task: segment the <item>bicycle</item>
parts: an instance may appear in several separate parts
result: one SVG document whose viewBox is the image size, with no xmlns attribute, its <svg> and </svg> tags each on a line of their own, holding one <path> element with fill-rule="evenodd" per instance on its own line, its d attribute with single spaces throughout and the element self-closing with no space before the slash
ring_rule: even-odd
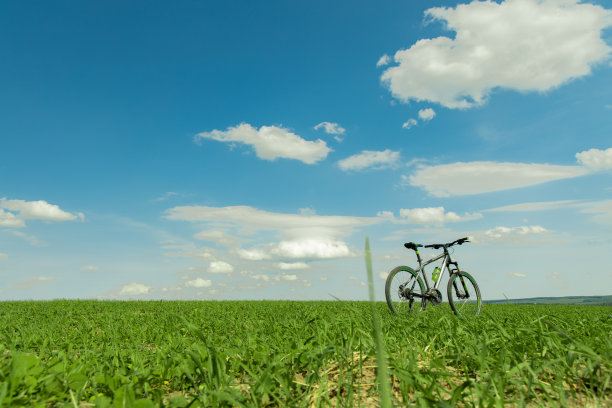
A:
<svg viewBox="0 0 612 408">
<path fill-rule="evenodd" d="M 467 236 L 445 244 L 436 244 L 424 245 L 411 242 L 405 243 L 404 246 L 415 251 L 419 265 L 418 271 L 406 266 L 399 266 L 391 270 L 386 280 L 385 293 L 387 303 L 392 313 L 396 314 L 413 312 L 415 302 L 420 302 L 420 311 L 424 311 L 428 301 L 435 306 L 442 304 L 442 293 L 438 289 L 446 269 L 450 273 L 447 288 L 448 303 L 455 314 L 461 316 L 477 316 L 481 313 L 482 303 L 480 291 L 473 277 L 468 273 L 459 269 L 459 265 L 452 258 L 448 249 L 455 245 L 461 245 L 469 240 Z M 443 248 L 443 253 L 433 258 L 423 262 L 418 250 L 419 247 L 438 249 Z M 442 258 L 442 264 L 432 272 L 433 287 L 430 286 L 424 267 Z M 424 278 L 424 285 L 420 275 Z"/>
</svg>

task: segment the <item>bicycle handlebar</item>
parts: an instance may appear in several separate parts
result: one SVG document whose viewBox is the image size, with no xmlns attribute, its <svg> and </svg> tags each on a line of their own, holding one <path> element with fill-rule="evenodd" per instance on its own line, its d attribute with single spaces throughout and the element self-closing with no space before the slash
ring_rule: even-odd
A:
<svg viewBox="0 0 612 408">
<path fill-rule="evenodd" d="M 407 249 L 411 249 L 418 252 L 418 248 L 420 247 L 438 249 L 443 247 L 446 248 L 452 247 L 454 245 L 461 245 L 466 242 L 470 242 L 469 237 L 463 237 L 452 242 L 444 244 L 433 244 L 425 245 L 419 244 L 412 242 L 405 243 L 404 245 Z"/>
<path fill-rule="evenodd" d="M 468 237 L 463 237 L 452 242 L 444 244 L 434 244 L 426 245 L 423 247 L 428 248 L 438 249 L 443 247 L 447 248 L 452 246 L 456 244 L 461 245 L 466 242 L 470 242 Z"/>
</svg>

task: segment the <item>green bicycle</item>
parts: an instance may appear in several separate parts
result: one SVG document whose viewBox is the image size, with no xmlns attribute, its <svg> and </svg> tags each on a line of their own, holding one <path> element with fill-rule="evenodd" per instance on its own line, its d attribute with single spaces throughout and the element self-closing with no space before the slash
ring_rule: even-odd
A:
<svg viewBox="0 0 612 408">
<path fill-rule="evenodd" d="M 391 311 L 395 314 L 410 313 L 415 309 L 415 302 L 417 306 L 416 310 L 424 310 L 428 301 L 435 306 L 442 304 L 442 293 L 438 289 L 446 269 L 449 273 L 449 278 L 447 288 L 448 303 L 455 314 L 466 317 L 479 315 L 482 307 L 482 302 L 479 288 L 474 278 L 468 273 L 459 269 L 457 262 L 452 259 L 448 249 L 456 245 L 461 245 L 470 240 L 465 236 L 450 243 L 425 245 L 410 242 L 403 244 L 406 248 L 414 250 L 419 264 L 418 270 L 405 266 L 398 266 L 391 271 L 386 279 L 385 290 L 386 301 Z M 418 250 L 419 247 L 438 249 L 443 248 L 443 253 L 433 258 L 423 262 Z M 440 266 L 435 268 L 432 273 L 433 287 L 431 287 L 425 273 L 424 267 L 442 258 Z"/>
</svg>

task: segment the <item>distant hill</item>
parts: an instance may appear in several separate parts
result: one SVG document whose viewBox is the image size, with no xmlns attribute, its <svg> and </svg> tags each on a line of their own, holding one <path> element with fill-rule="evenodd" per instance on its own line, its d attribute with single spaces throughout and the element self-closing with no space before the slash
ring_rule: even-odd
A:
<svg viewBox="0 0 612 408">
<path fill-rule="evenodd" d="M 612 295 L 606 296 L 576 296 L 554 297 L 541 297 L 518 299 L 510 299 L 494 300 L 482 301 L 485 303 L 500 303 L 523 304 L 546 304 L 551 305 L 555 304 L 566 305 L 608 305 L 612 306 Z"/>
</svg>

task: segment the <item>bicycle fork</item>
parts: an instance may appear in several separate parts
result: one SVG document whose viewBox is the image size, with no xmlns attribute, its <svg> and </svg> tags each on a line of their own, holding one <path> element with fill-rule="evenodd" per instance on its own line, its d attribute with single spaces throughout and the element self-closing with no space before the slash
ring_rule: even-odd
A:
<svg viewBox="0 0 612 408">
<path fill-rule="evenodd" d="M 457 295 L 458 298 L 463 299 L 469 299 L 470 295 L 466 284 L 463 275 L 459 275 L 459 280 L 460 280 L 463 291 L 463 292 L 458 288 L 456 278 L 453 282 L 453 286 Z M 449 265 L 454 264 L 457 272 L 455 273 L 459 273 L 459 268 L 457 263 L 455 262 L 449 262 Z"/>
</svg>

